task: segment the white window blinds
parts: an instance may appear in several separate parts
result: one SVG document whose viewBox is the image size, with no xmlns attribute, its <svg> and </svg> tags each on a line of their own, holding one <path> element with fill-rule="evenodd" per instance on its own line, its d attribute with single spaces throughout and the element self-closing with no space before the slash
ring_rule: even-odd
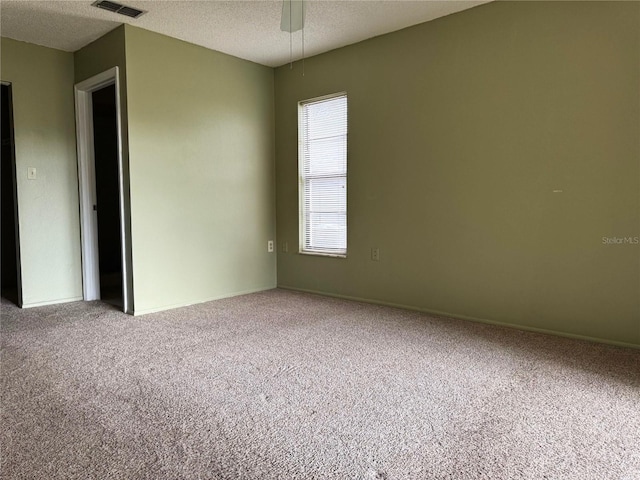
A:
<svg viewBox="0 0 640 480">
<path fill-rule="evenodd" d="M 346 255 L 347 247 L 347 199 L 346 195 L 347 179 L 347 94 L 340 94 L 329 97 L 300 102 L 299 107 L 299 154 L 301 251 L 305 252 L 332 255 Z"/>
</svg>

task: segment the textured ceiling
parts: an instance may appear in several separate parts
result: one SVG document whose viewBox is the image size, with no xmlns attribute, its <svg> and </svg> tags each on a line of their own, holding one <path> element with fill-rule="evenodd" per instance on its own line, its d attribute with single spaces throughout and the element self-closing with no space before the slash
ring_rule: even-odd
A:
<svg viewBox="0 0 640 480">
<path fill-rule="evenodd" d="M 263 0 L 255 1 L 204 1 L 182 0 L 166 1 L 115 0 L 121 3 L 147 11 L 142 17 L 133 19 L 90 6 L 94 0 L 51 1 L 0 0 L 1 32 L 2 36 L 68 51 L 76 51 L 124 22 L 268 66 L 279 66 L 290 61 L 290 33 L 280 31 L 282 1 Z M 306 0 L 305 33 L 305 56 L 310 56 L 476 6 L 488 1 L 428 1 L 424 0 L 410 1 L 395 0 L 375 1 L 368 0 L 342 1 Z M 295 32 L 291 39 L 294 60 L 302 57 L 302 32 Z"/>
</svg>

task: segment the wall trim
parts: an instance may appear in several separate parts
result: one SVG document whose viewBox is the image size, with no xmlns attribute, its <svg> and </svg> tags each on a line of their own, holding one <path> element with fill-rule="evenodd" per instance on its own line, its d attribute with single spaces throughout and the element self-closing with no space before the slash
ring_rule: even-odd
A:
<svg viewBox="0 0 640 480">
<path fill-rule="evenodd" d="M 464 320 L 480 323 L 499 326 L 538 333 L 580 340 L 626 348 L 640 350 L 640 344 L 636 344 L 575 334 L 559 331 L 526 326 L 486 319 L 460 314 L 455 314 L 447 312 L 388 302 L 377 300 L 331 293 L 282 285 L 278 285 L 278 289 L 288 290 L 347 300 L 373 304 L 408 310 L 421 312 L 439 317 Z"/>
</svg>

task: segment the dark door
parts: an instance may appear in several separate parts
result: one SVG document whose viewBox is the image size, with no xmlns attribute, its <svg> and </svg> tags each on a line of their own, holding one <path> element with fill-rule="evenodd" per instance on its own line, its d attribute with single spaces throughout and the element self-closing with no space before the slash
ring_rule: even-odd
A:
<svg viewBox="0 0 640 480">
<path fill-rule="evenodd" d="M 17 242 L 17 208 L 15 160 L 11 89 L 10 85 L 1 85 L 1 117 L 0 121 L 1 137 L 1 162 L 0 183 L 1 209 L 0 213 L 1 229 L 0 248 L 1 276 L 0 281 L 2 296 L 19 305 L 19 276 L 18 272 L 19 266 Z"/>
<path fill-rule="evenodd" d="M 119 174 L 118 169 L 117 116 L 116 107 L 115 86 L 111 85 L 96 91 L 92 93 L 93 111 L 96 187 L 98 231 L 98 241 L 101 299 L 122 307 L 123 303 L 122 252 L 120 233 Z"/>
</svg>

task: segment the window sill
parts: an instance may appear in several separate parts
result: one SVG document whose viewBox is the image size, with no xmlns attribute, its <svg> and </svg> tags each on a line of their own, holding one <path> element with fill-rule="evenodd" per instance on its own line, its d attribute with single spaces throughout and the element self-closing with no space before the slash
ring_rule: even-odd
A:
<svg viewBox="0 0 640 480">
<path fill-rule="evenodd" d="M 299 251 L 298 253 L 302 255 L 317 256 L 321 257 L 340 258 L 347 258 L 347 254 L 336 254 L 319 252 L 307 251 Z"/>
</svg>

